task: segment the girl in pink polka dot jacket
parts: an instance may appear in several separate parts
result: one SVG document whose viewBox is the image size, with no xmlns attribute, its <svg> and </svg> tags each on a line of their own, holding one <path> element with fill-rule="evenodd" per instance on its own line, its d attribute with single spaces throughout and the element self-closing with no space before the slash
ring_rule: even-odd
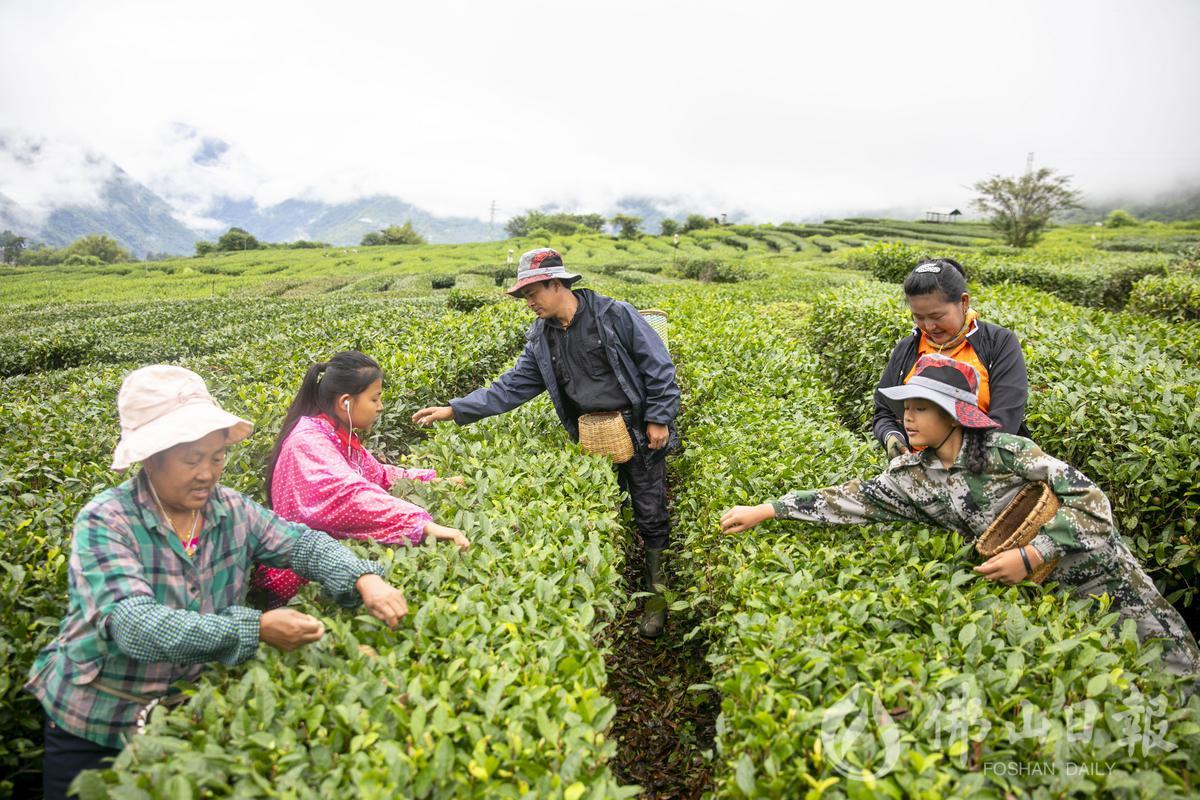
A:
<svg viewBox="0 0 1200 800">
<path fill-rule="evenodd" d="M 405 469 L 381 463 L 363 447 L 353 429 L 368 430 L 381 412 L 382 372 L 376 361 L 359 352 L 347 351 L 310 367 L 288 412 L 266 470 L 267 500 L 277 515 L 338 538 L 372 539 L 387 544 L 419 544 L 428 536 L 451 541 L 465 551 L 471 544 L 462 531 L 437 524 L 425 509 L 388 493 L 394 482 L 401 479 L 427 481 L 437 479 L 434 469 Z M 306 581 L 290 570 L 258 566 L 251 585 L 266 591 L 270 608 L 284 605 Z"/>
</svg>

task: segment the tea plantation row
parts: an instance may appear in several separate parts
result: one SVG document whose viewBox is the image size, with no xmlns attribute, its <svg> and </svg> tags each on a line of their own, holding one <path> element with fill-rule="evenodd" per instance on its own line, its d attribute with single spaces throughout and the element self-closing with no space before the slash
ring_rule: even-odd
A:
<svg viewBox="0 0 1200 800">
<path fill-rule="evenodd" d="M 976 577 L 959 536 L 912 526 L 827 528 L 783 522 L 731 537 L 718 532 L 715 521 L 724 508 L 772 499 L 791 489 L 830 485 L 883 468 L 876 444 L 842 427 L 821 367 L 833 344 L 866 334 L 880 320 L 854 310 L 868 290 L 834 292 L 836 308 L 814 305 L 812 320 L 854 320 L 854 326 L 818 349 L 780 334 L 779 319 L 711 297 L 691 301 L 671 332 L 689 399 L 684 420 L 688 449 L 676 466 L 675 506 L 684 535 L 683 570 L 695 603 L 709 614 L 704 629 L 711 642 L 712 686 L 695 689 L 719 691 L 717 797 L 946 797 L 1065 796 L 1076 792 L 1121 797 L 1189 797 L 1200 746 L 1200 699 L 1181 707 L 1177 688 L 1156 664 L 1158 646 L 1140 649 L 1131 626 L 1112 634 L 1113 616 L 1033 587 L 1003 588 Z M 1057 775 L 1015 777 L 986 767 L 994 763 L 1057 764 Z M 1105 763 L 1103 774 L 1068 774 L 1063 765 Z M 1141 736 L 1139 722 L 1152 720 L 1160 739 Z M 874 335 L 892 342 L 892 329 Z"/>
</svg>

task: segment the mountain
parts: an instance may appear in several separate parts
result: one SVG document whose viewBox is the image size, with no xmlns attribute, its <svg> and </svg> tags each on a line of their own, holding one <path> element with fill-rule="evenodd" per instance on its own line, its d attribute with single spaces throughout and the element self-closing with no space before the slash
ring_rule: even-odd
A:
<svg viewBox="0 0 1200 800">
<path fill-rule="evenodd" d="M 111 236 L 136 257 L 142 257 L 148 253 L 191 253 L 200 236 L 174 217 L 170 206 L 159 196 L 143 185 L 133 180 L 121 168 L 115 168 L 112 177 L 103 185 L 99 205 L 69 205 L 54 209 L 36 235 L 38 240 L 54 246 L 63 246 L 82 236 L 90 234 L 105 234 Z"/>
<path fill-rule="evenodd" d="M 30 237 L 36 233 L 38 227 L 30 217 L 21 208 L 17 203 L 4 194 L 0 192 L 0 231 L 7 230 L 22 236 Z"/>
<path fill-rule="evenodd" d="M 491 240 L 503 238 L 503 228 L 497 224 L 494 234 L 483 220 L 465 217 L 439 217 L 394 196 L 375 195 L 333 205 L 313 200 L 292 199 L 262 209 L 251 201 L 237 201 L 226 198 L 219 199 L 206 215 L 231 227 L 241 227 L 264 241 L 281 242 L 305 239 L 343 245 L 359 243 L 365 234 L 408 221 L 431 243 L 456 243 Z"/>
</svg>

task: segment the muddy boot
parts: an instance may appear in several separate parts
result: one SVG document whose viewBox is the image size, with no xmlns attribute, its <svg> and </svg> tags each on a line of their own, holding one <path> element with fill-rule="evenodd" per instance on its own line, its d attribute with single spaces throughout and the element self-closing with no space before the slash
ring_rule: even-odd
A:
<svg viewBox="0 0 1200 800">
<path fill-rule="evenodd" d="M 658 638 L 665 628 L 667 613 L 667 603 L 661 592 L 665 589 L 665 580 L 662 568 L 663 563 L 664 549 L 648 549 L 644 550 L 644 561 L 642 573 L 642 590 L 654 593 L 646 601 L 638 625 L 639 633 L 646 638 Z"/>
</svg>

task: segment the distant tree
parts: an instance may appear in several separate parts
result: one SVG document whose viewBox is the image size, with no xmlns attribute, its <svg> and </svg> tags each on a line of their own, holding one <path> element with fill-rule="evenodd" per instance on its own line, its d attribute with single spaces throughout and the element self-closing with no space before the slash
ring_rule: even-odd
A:
<svg viewBox="0 0 1200 800">
<path fill-rule="evenodd" d="M 397 226 L 393 225 L 381 231 L 391 244 L 423 245 L 427 244 L 427 240 L 415 229 L 410 221 L 406 221 L 402 226 Z"/>
<path fill-rule="evenodd" d="M 611 221 L 620 231 L 620 237 L 626 239 L 636 239 L 640 233 L 640 227 L 643 221 L 642 217 L 631 215 L 620 214 L 613 217 Z"/>
<path fill-rule="evenodd" d="M 1115 209 L 1108 214 L 1104 222 L 1105 227 L 1116 228 L 1134 226 L 1139 225 L 1139 220 L 1132 214 L 1122 209 Z"/>
<path fill-rule="evenodd" d="M 664 218 L 660 223 L 660 235 L 665 236 L 672 236 L 680 231 L 680 224 L 675 220 L 671 218 Z"/>
<path fill-rule="evenodd" d="M 688 214 L 681 230 L 684 233 L 709 228 L 714 224 L 714 220 L 699 214 Z"/>
<path fill-rule="evenodd" d="M 53 265 L 63 263 L 65 249 L 53 248 L 43 244 L 34 243 L 29 245 L 19 253 L 17 263 L 21 265 Z"/>
<path fill-rule="evenodd" d="M 215 249 L 219 251 L 239 251 L 260 249 L 260 243 L 255 237 L 245 230 L 237 227 L 232 227 L 218 239 Z"/>
<path fill-rule="evenodd" d="M 560 236 L 572 235 L 582 233 L 601 232 L 607 221 L 603 215 L 593 213 L 583 214 L 556 213 L 552 214 L 529 209 L 525 214 L 511 217 L 504 227 L 511 237 L 518 238 L 531 237 L 534 231 L 541 229 Z"/>
<path fill-rule="evenodd" d="M 4 263 L 16 264 L 26 244 L 25 238 L 17 235 L 13 232 L 9 230 L 4 230 L 0 235 L 0 254 Z"/>
<path fill-rule="evenodd" d="M 603 215 L 599 214 L 585 214 L 581 215 L 568 215 L 576 218 L 578 224 L 583 226 L 593 231 L 598 232 L 602 231 L 605 223 L 605 219 Z"/>
<path fill-rule="evenodd" d="M 530 216 L 540 212 L 530 211 L 522 215 L 517 215 L 509 219 L 505 225 L 505 229 L 509 236 L 515 238 L 521 238 L 527 236 L 532 227 L 530 224 Z"/>
<path fill-rule="evenodd" d="M 194 246 L 196 256 L 204 256 L 210 254 L 216 250 L 216 246 L 213 242 L 205 241 L 197 241 Z"/>
<path fill-rule="evenodd" d="M 361 241 L 361 246 L 400 245 L 422 245 L 427 243 L 423 236 L 413 228 L 411 221 L 406 221 L 403 226 L 391 225 L 379 231 L 366 234 Z"/>
<path fill-rule="evenodd" d="M 1080 207 L 1080 193 L 1070 187 L 1070 176 L 1058 175 L 1051 168 L 1041 168 L 1017 177 L 1004 177 L 996 175 L 976 183 L 973 188 L 981 195 L 972 201 L 973 207 L 989 215 L 990 224 L 1001 233 L 1008 244 L 1017 247 L 1028 247 L 1036 242 L 1054 214 L 1060 211 Z"/>
<path fill-rule="evenodd" d="M 116 240 L 106 235 L 98 234 L 83 236 L 76 240 L 62 250 L 63 259 L 65 263 L 91 263 L 88 258 L 94 258 L 100 263 L 107 264 L 130 260 L 131 256 L 129 252 L 120 246 Z"/>
</svg>

